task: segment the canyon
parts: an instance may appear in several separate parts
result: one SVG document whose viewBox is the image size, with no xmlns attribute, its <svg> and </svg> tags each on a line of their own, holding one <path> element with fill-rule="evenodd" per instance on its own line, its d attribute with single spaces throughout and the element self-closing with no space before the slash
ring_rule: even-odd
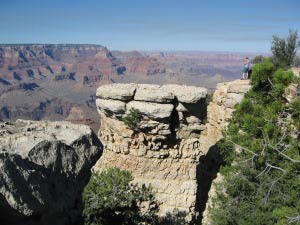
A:
<svg viewBox="0 0 300 225">
<path fill-rule="evenodd" d="M 208 197 L 214 194 L 214 187 L 211 182 L 216 178 L 221 161 L 216 144 L 222 137 L 222 130 L 226 128 L 228 121 L 234 111 L 234 107 L 243 97 L 250 87 L 249 80 L 236 80 L 218 84 L 211 102 L 207 102 L 208 89 L 201 87 L 170 84 L 163 85 L 143 84 L 109 84 L 100 86 L 96 93 L 96 103 L 101 125 L 97 136 L 87 125 L 81 125 L 68 122 L 31 121 L 18 119 L 14 122 L 8 122 L 0 121 L 0 165 L 2 172 L 0 176 L 0 218 L 7 224 L 62 224 L 82 224 L 82 192 L 90 177 L 92 169 L 99 172 L 112 167 L 117 167 L 131 172 L 134 178 L 133 182 L 140 185 L 144 184 L 151 186 L 156 199 L 159 204 L 159 216 L 171 216 L 186 221 L 185 224 L 209 224 L 209 213 L 206 209 L 210 203 Z M 138 121 L 130 125 L 124 119 L 131 114 L 134 109 L 138 112 Z"/>
<path fill-rule="evenodd" d="M 96 89 L 102 85 L 116 83 L 127 83 L 172 84 L 203 86 L 211 93 L 218 82 L 233 80 L 239 77 L 242 60 L 247 54 L 232 53 L 186 52 L 142 52 L 134 51 L 128 52 L 112 51 L 105 47 L 100 45 L 74 44 L 24 44 L 12 45 L 0 45 L 0 119 L 5 120 L 14 120 L 19 118 L 37 120 L 65 120 L 77 123 L 87 124 L 97 131 L 99 127 L 98 115 L 96 111 L 95 98 Z"/>
<path fill-rule="evenodd" d="M 234 111 L 235 104 L 240 102 L 250 87 L 249 81 L 237 80 L 243 54 L 188 52 L 131 52 L 111 51 L 101 45 L 63 45 L 0 45 L 0 119 L 7 122 L 1 122 L 2 159 L 1 164 L 4 170 L 8 170 L 8 164 L 17 168 L 21 162 L 20 176 L 35 176 L 42 173 L 36 165 L 46 167 L 42 171 L 52 168 L 63 170 L 68 174 L 73 173 L 66 185 L 54 190 L 49 187 L 39 186 L 53 193 L 64 190 L 68 185 L 78 181 L 78 177 L 86 176 L 72 192 L 76 198 L 67 200 L 58 199 L 67 203 L 60 210 L 66 211 L 70 206 L 77 209 L 70 214 L 78 219 L 81 206 L 79 196 L 90 175 L 88 171 L 93 167 L 97 172 L 112 167 L 118 167 L 132 172 L 135 183 L 151 185 L 159 203 L 161 216 L 172 215 L 183 218 L 189 224 L 200 223 L 209 225 L 209 214 L 206 210 L 210 204 L 208 196 L 214 194 L 214 187 L 211 182 L 216 178 L 221 161 L 216 144 L 222 137 L 222 130 L 226 128 L 228 120 Z M 25 192 L 14 192 L 9 189 L 1 189 L 2 198 L 5 214 L 14 215 L 15 221 L 9 221 L 10 216 L 3 218 L 10 223 L 17 223 L 27 218 L 30 223 L 45 221 L 54 214 L 60 219 L 62 211 L 50 211 L 48 215 L 41 205 L 30 206 L 32 200 L 53 205 L 48 193 L 39 193 L 43 190 L 27 190 L 35 194 L 28 199 L 29 203 L 21 202 L 14 203 L 13 198 L 28 198 Z M 138 111 L 138 123 L 130 127 L 124 120 L 134 110 Z M 50 147 L 54 162 L 62 161 L 62 169 L 49 159 L 42 159 L 40 153 Z M 61 186 L 60 176 L 54 181 L 48 173 L 43 176 L 46 183 Z M 87 163 L 82 172 L 73 169 L 82 166 L 83 154 Z M 73 149 L 66 158 L 62 158 L 61 152 L 65 149 Z M 86 124 L 98 133 L 99 141 L 95 134 L 85 126 L 74 124 Z M 47 120 L 44 122 L 18 120 L 18 119 Z M 13 161 L 21 157 L 27 162 Z M 27 175 L 27 170 L 38 171 Z M 24 179 L 24 185 L 33 186 Z M 63 120 L 68 122 L 47 122 Z M 8 173 L 12 180 L 17 179 Z M 11 182 L 5 178 L 2 182 Z M 69 222 L 62 220 L 61 224 Z M 212 94 L 212 101 L 208 102 Z M 84 135 L 79 138 L 78 133 Z"/>
</svg>

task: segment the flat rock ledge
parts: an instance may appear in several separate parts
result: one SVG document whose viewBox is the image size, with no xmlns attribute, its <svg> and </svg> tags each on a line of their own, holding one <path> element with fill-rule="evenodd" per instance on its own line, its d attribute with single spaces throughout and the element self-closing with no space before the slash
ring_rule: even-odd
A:
<svg viewBox="0 0 300 225">
<path fill-rule="evenodd" d="M 10 225 L 10 224 L 19 225 L 48 225 L 53 224 L 58 225 L 81 224 L 82 202 L 82 192 L 90 177 L 91 169 L 102 154 L 102 145 L 98 138 L 88 126 L 82 125 L 78 125 L 67 122 L 57 122 L 17 120 L 16 122 L 0 122 L 0 218 L 1 224 Z"/>
</svg>

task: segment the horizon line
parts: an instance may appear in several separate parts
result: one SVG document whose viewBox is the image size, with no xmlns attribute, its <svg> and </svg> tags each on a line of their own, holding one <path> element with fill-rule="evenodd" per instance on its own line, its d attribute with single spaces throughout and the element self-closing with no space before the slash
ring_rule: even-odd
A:
<svg viewBox="0 0 300 225">
<path fill-rule="evenodd" d="M 272 53 L 270 51 L 266 52 L 256 51 L 238 51 L 230 50 L 232 51 L 212 50 L 201 50 L 197 49 L 193 50 L 181 49 L 173 49 L 175 50 L 167 49 L 125 49 L 112 49 L 107 46 L 99 44 L 89 43 L 72 43 L 68 42 L 62 43 L 43 43 L 38 42 L 34 43 L 0 43 L 0 46 L 17 46 L 28 45 L 26 46 L 33 45 L 71 45 L 78 46 L 82 45 L 89 46 L 94 46 L 107 48 L 110 51 L 132 52 L 136 51 L 148 53 L 163 52 L 185 52 L 196 53 L 200 52 L 205 53 L 229 53 L 244 54 L 248 53 L 249 54 L 268 54 Z"/>
</svg>

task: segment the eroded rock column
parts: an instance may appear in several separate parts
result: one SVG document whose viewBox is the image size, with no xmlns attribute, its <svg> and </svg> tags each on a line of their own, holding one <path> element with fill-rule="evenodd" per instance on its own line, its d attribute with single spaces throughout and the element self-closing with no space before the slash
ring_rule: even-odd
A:
<svg viewBox="0 0 300 225">
<path fill-rule="evenodd" d="M 154 189 L 157 200 L 161 202 L 160 215 L 177 212 L 183 213 L 187 221 L 196 221 L 200 219 L 206 203 L 212 180 L 216 178 L 219 164 L 218 159 L 218 152 L 215 146 L 216 142 L 222 138 L 222 130 L 225 129 L 237 103 L 242 100 L 244 95 L 250 88 L 249 81 L 238 80 L 219 84 L 208 107 L 205 103 L 207 92 L 204 88 L 190 86 L 172 85 L 118 84 L 107 85 L 100 87 L 97 91 L 97 98 L 96 102 L 101 121 L 99 136 L 104 145 L 104 154 L 95 167 L 98 171 L 111 167 L 117 167 L 133 172 L 134 182 L 142 184 L 150 184 Z M 131 108 L 138 109 L 142 116 L 140 121 L 134 130 L 128 128 L 121 119 L 129 113 Z M 215 192 L 213 187 L 210 193 Z M 206 218 L 206 211 L 204 217 Z"/>
<path fill-rule="evenodd" d="M 207 89 L 198 87 L 175 85 L 166 85 L 160 86 L 156 85 L 136 84 L 114 84 L 102 86 L 97 90 L 97 98 L 96 102 L 101 121 L 99 136 L 104 145 L 104 154 L 95 166 L 96 169 L 101 170 L 111 167 L 118 167 L 132 172 L 134 177 L 134 182 L 145 184 L 151 184 L 156 195 L 157 200 L 161 203 L 160 210 L 160 214 L 164 215 L 169 212 L 179 211 L 184 213 L 187 220 L 191 221 L 196 215 L 196 209 L 195 211 L 197 183 L 196 176 L 196 168 L 199 157 L 205 153 L 200 150 L 200 143 L 199 138 L 201 133 L 205 128 L 203 120 L 206 116 L 206 105 L 205 100 L 207 93 Z M 129 129 L 121 119 L 128 114 L 131 108 L 138 109 L 141 115 L 141 119 L 135 130 Z"/>
</svg>

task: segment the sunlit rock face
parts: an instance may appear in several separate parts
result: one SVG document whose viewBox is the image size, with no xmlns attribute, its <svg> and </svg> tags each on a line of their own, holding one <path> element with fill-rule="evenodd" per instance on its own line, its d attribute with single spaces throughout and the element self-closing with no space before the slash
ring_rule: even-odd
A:
<svg viewBox="0 0 300 225">
<path fill-rule="evenodd" d="M 228 83 L 219 85 L 212 101 L 208 107 L 206 102 L 207 92 L 205 88 L 191 86 L 175 85 L 121 84 L 114 84 L 98 87 L 96 104 L 101 119 L 100 129 L 98 135 L 104 146 L 104 154 L 94 167 L 100 171 L 112 167 L 116 167 L 131 171 L 134 177 L 134 182 L 141 184 L 150 184 L 153 188 L 157 199 L 160 203 L 160 215 L 179 212 L 184 216 L 187 222 L 199 220 L 207 199 L 207 194 L 212 180 L 216 175 L 217 171 L 214 162 L 214 155 L 209 152 L 211 147 L 221 138 L 221 131 L 226 125 L 226 121 L 234 109 L 234 105 L 242 99 L 244 94 L 249 88 L 249 82 L 235 81 L 238 83 Z M 141 116 L 139 122 L 133 130 L 124 123 L 122 118 L 126 117 L 132 108 L 137 109 Z"/>
<path fill-rule="evenodd" d="M 199 202 L 200 210 L 202 213 L 202 225 L 210 225 L 211 223 L 209 212 L 207 209 L 212 205 L 211 199 L 215 194 L 215 184 L 223 182 L 221 174 L 217 174 L 219 165 L 217 153 L 219 152 L 215 145 L 219 140 L 223 138 L 223 133 L 226 129 L 233 112 L 235 111 L 235 105 L 241 101 L 245 95 L 251 88 L 249 80 L 236 80 L 231 82 L 219 83 L 213 95 L 212 101 L 210 103 L 207 108 L 207 120 L 205 132 L 202 133 L 200 137 L 200 151 L 207 151 L 205 159 L 207 161 L 200 160 L 199 166 L 202 170 L 201 174 L 205 174 L 207 175 L 200 178 L 204 178 L 209 182 L 202 188 L 198 188 L 197 198 Z M 204 167 L 201 165 L 206 164 Z"/>
<path fill-rule="evenodd" d="M 0 122 L 0 215 L 1 224 L 10 225 L 50 225 L 54 224 L 59 225 L 80 224 L 82 211 L 82 192 L 90 177 L 90 170 L 102 154 L 102 145 L 96 135 L 88 126 L 81 125 L 77 125 L 67 122 L 49 122 L 45 121 L 41 122 L 24 120 L 18 120 L 15 122 Z"/>
<path fill-rule="evenodd" d="M 243 98 L 246 92 L 248 92 L 251 86 L 249 80 L 236 80 L 231 82 L 219 83 L 216 88 L 215 92 L 214 92 L 212 101 L 210 103 L 207 108 L 207 120 L 205 132 L 203 132 L 200 138 L 202 145 L 202 150 L 208 149 L 212 146 L 219 140 L 223 137 L 222 132 L 228 125 L 228 119 L 230 119 L 235 109 L 235 105 L 240 102 Z"/>
<path fill-rule="evenodd" d="M 105 151 L 103 156 L 96 165 L 96 168 L 100 170 L 110 167 L 119 167 L 133 172 L 136 183 L 150 184 L 154 189 L 158 201 L 162 203 L 161 207 L 161 214 L 171 212 L 175 209 L 185 212 L 190 219 L 195 216 L 196 165 L 197 159 L 203 153 L 197 150 L 200 144 L 198 138 L 204 127 L 203 120 L 206 116 L 206 105 L 205 100 L 207 93 L 207 89 L 191 86 L 169 85 L 124 84 L 102 85 L 97 91 L 97 98 L 96 102 L 101 119 L 101 128 L 99 131 L 99 138 L 103 142 Z M 141 119 L 135 130 L 129 129 L 121 119 L 129 112 L 131 108 L 138 109 L 141 115 Z"/>
</svg>

